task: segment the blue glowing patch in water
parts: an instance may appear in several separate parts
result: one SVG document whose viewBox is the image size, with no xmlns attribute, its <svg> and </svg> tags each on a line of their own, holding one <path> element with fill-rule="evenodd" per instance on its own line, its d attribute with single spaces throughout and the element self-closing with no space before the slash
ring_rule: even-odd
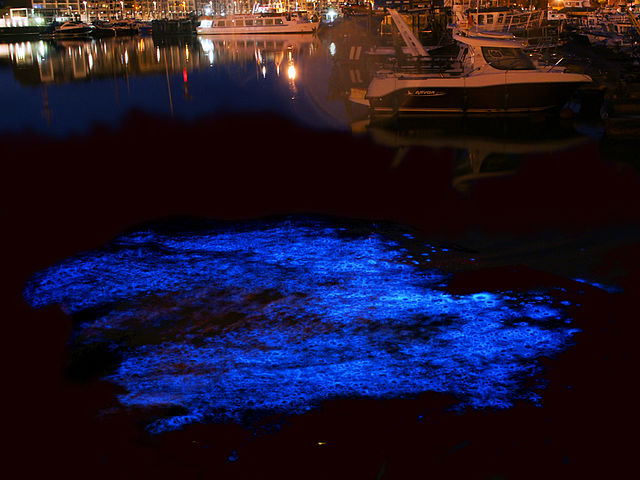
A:
<svg viewBox="0 0 640 480">
<path fill-rule="evenodd" d="M 572 279 L 577 282 L 586 284 L 600 289 L 605 291 L 609 293 L 618 293 L 622 291 L 622 289 L 616 286 L 612 285 L 608 285 L 601 283 L 590 281 L 586 279 L 577 278 Z"/>
<path fill-rule="evenodd" d="M 509 408 L 517 400 L 538 401 L 536 392 L 524 388 L 524 380 L 540 372 L 536 357 L 554 355 L 571 344 L 574 332 L 560 303 L 541 292 L 478 292 L 467 296 L 446 293 L 447 273 L 430 268 L 427 256 L 460 254 L 426 245 L 409 253 L 398 239 L 373 232 L 363 237 L 321 222 L 281 223 L 255 227 L 174 234 L 146 231 L 122 236 L 103 250 L 84 253 L 37 274 L 25 288 L 25 298 L 34 308 L 58 303 L 70 313 L 93 312 L 89 319 L 77 326 L 75 342 L 87 345 L 101 343 L 122 354 L 122 361 L 108 379 L 128 389 L 119 399 L 124 405 L 138 407 L 181 407 L 181 414 L 160 417 L 148 427 L 153 432 L 171 431 L 189 423 L 232 420 L 241 422 L 261 412 L 302 413 L 331 398 L 381 398 L 406 397 L 429 391 L 455 394 L 464 408 Z"/>
</svg>

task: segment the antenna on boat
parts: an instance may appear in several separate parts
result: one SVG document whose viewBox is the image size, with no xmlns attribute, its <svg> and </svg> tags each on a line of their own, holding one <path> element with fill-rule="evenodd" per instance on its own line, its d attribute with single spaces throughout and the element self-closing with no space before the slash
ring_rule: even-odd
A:
<svg viewBox="0 0 640 480">
<path fill-rule="evenodd" d="M 389 8 L 387 10 L 400 34 L 413 56 L 419 57 L 420 56 L 425 57 L 429 56 L 424 47 L 408 26 L 397 10 Z"/>
</svg>

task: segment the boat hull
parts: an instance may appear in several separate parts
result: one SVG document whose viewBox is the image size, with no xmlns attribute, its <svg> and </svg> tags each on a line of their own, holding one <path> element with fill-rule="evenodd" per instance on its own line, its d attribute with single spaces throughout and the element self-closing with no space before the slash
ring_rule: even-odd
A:
<svg viewBox="0 0 640 480">
<path fill-rule="evenodd" d="M 253 27 L 196 27 L 196 33 L 200 35 L 232 35 L 275 34 L 291 34 L 312 33 L 316 30 L 317 24 L 315 23 L 300 23 L 302 24 L 280 25 Z"/>
<path fill-rule="evenodd" d="M 410 87 L 397 89 L 390 93 L 379 97 L 368 97 L 369 105 L 375 114 L 413 114 L 440 112 L 463 113 L 524 112 L 549 110 L 563 106 L 574 91 L 582 85 L 589 82 L 578 82 L 536 83 L 508 84 L 470 87 L 461 86 L 457 87 Z"/>
<path fill-rule="evenodd" d="M 78 28 L 60 30 L 56 30 L 53 32 L 53 36 L 58 37 L 72 37 L 87 36 L 91 34 L 94 28 L 88 27 L 80 27 Z"/>
</svg>

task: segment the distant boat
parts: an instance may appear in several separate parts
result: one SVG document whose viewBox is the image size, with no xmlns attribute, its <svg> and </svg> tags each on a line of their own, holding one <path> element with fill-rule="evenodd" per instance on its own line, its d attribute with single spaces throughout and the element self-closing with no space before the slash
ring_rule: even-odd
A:
<svg viewBox="0 0 640 480">
<path fill-rule="evenodd" d="M 124 21 L 111 22 L 111 26 L 115 31 L 117 36 L 121 36 L 134 35 L 138 34 L 138 28 L 136 24 L 130 22 Z"/>
<path fill-rule="evenodd" d="M 58 26 L 54 27 L 53 36 L 56 37 L 64 37 L 83 36 L 87 36 L 92 33 L 95 27 L 92 25 L 85 23 L 81 21 L 67 21 Z"/>
<path fill-rule="evenodd" d="M 269 34 L 298 33 L 313 33 L 316 29 L 319 22 L 313 22 L 300 12 L 290 12 L 279 14 L 259 14 L 237 15 L 222 17 L 215 17 L 205 16 L 200 19 L 200 24 L 196 29 L 197 34 L 209 35 L 248 34 Z"/>
<path fill-rule="evenodd" d="M 143 35 L 151 32 L 151 25 L 149 22 L 145 22 L 134 20 L 125 20 L 121 21 L 114 21 L 110 22 L 100 21 L 94 21 L 93 24 L 95 28 L 91 34 L 94 37 L 117 36 Z"/>
<path fill-rule="evenodd" d="M 152 33 L 152 24 L 150 21 L 134 20 L 132 23 L 137 27 L 138 31 L 139 34 L 143 35 L 147 35 Z"/>
<path fill-rule="evenodd" d="M 579 32 L 587 36 L 591 44 L 596 45 L 603 45 L 609 47 L 637 47 L 640 33 L 640 26 L 634 13 L 628 10 L 622 12 L 603 10 L 587 15 L 585 24 L 579 26 Z"/>
<path fill-rule="evenodd" d="M 91 37 L 111 37 L 116 35 L 116 31 L 109 22 L 100 21 L 96 20 L 91 23 L 94 27 L 91 33 Z"/>
</svg>

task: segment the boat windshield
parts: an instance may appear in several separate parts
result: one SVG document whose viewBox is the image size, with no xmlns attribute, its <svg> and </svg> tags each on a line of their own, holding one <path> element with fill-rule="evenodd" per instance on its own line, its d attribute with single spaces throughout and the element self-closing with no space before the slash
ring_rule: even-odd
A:
<svg viewBox="0 0 640 480">
<path fill-rule="evenodd" d="M 482 47 L 482 53 L 487 63 L 496 69 L 505 70 L 534 70 L 535 66 L 530 58 L 519 48 L 495 47 Z"/>
</svg>

